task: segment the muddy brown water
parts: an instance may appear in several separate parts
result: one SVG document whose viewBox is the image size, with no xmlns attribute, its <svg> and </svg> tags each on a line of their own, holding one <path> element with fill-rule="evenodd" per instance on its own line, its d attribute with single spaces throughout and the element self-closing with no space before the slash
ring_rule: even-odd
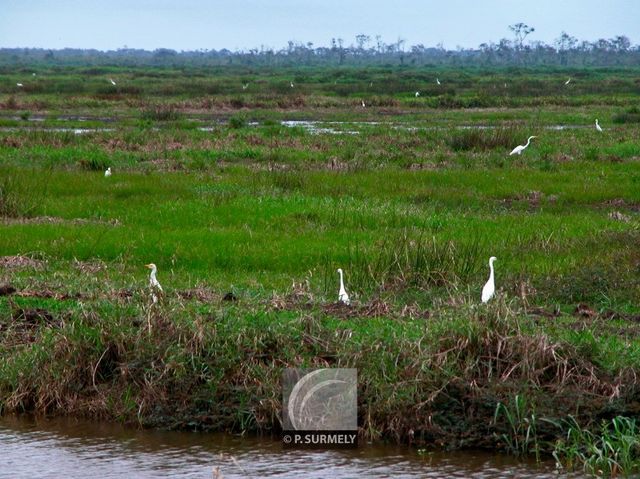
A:
<svg viewBox="0 0 640 479">
<path fill-rule="evenodd" d="M 407 447 L 363 444 L 356 450 L 284 450 L 277 439 L 261 437 L 241 437 L 223 434 L 146 430 L 125 427 L 117 424 L 73 419 L 36 419 L 28 417 L 0 416 L 0 477 L 23 478 L 175 478 L 337 478 L 438 478 L 453 477 L 457 478 L 568 477 L 556 474 L 553 461 L 539 463 L 518 461 L 511 457 L 483 452 L 426 452 Z M 569 477 L 582 477 L 574 474 Z"/>
</svg>

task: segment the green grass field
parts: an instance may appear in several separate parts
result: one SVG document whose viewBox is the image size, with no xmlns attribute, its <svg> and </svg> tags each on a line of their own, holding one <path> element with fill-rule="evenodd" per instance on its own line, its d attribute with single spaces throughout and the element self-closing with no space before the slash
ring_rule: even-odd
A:
<svg viewBox="0 0 640 479">
<path fill-rule="evenodd" d="M 0 281 L 17 291 L 0 299 L 0 402 L 3 409 L 106 417 L 141 424 L 251 431 L 278 430 L 281 368 L 305 366 L 358 367 L 360 376 L 360 422 L 365 438 L 406 441 L 411 430 L 422 443 L 461 447 L 507 447 L 499 434 L 506 425 L 492 420 L 496 405 L 523 394 L 537 416 L 557 419 L 573 415 L 584 425 L 632 408 L 640 350 L 640 136 L 633 107 L 638 105 L 637 70 L 571 72 L 575 82 L 563 89 L 566 73 L 526 71 L 515 76 L 506 71 L 444 72 L 442 93 L 430 81 L 434 71 L 395 74 L 385 69 L 289 72 L 224 70 L 187 77 L 184 72 L 118 71 L 90 75 L 74 70 L 38 73 L 37 84 L 18 92 L 0 89 Z M 497 296 L 487 305 L 479 304 L 489 256 L 496 256 Z M 149 261 L 157 264 L 165 295 L 158 305 L 151 304 L 147 287 Z M 353 307 L 337 305 L 337 267 L 344 268 Z M 508 153 L 531 134 L 539 136 L 520 157 Z M 540 436 L 558 437 L 563 431 L 539 425 Z M 20 75 L 0 75 L 3 84 L 14 85 Z M 114 176 L 105 179 L 102 171 L 110 166 Z M 231 291 L 238 301 L 222 300 Z M 605 132 L 594 129 L 597 117 Z M 119 84 L 110 90 L 108 76 Z"/>
</svg>

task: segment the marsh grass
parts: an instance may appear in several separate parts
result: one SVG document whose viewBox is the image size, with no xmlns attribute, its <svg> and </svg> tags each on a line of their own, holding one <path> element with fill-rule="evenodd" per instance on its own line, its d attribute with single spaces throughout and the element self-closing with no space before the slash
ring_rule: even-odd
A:
<svg viewBox="0 0 640 479">
<path fill-rule="evenodd" d="M 517 456 L 523 456 L 531 453 L 535 454 L 536 460 L 539 460 L 541 449 L 536 429 L 538 420 L 535 413 L 535 409 L 529 404 L 525 395 L 516 395 L 511 402 L 507 403 L 499 402 L 496 407 L 493 420 L 495 425 L 499 419 L 506 423 L 507 431 L 499 436 L 504 443 L 508 452 Z"/>
<path fill-rule="evenodd" d="M 247 120 L 245 115 L 241 114 L 235 114 L 229 118 L 228 124 L 229 128 L 235 129 L 239 129 L 243 128 L 247 126 Z"/>
<path fill-rule="evenodd" d="M 443 309 L 431 320 L 409 314 L 405 309 L 376 300 L 363 305 L 364 316 L 320 303 L 299 286 L 294 294 L 306 304 L 302 310 L 247 297 L 236 304 L 223 302 L 220 292 L 192 301 L 170 289 L 159 304 L 151 306 L 143 286 L 133 286 L 124 295 L 117 288 L 95 291 L 97 301 L 90 310 L 73 299 L 49 311 L 50 321 L 17 321 L 14 311 L 50 308 L 56 300 L 17 296 L 6 308 L 0 308 L 0 346 L 6 358 L 0 365 L 1 406 L 9 411 L 36 411 L 42 413 L 79 413 L 141 424 L 204 429 L 265 432 L 278 430 L 281 404 L 280 375 L 283 368 L 302 364 L 306 367 L 357 367 L 361 384 L 359 410 L 363 435 L 370 440 L 386 438 L 404 442 L 411 436 L 423 443 L 422 437 L 471 444 L 477 441 L 486 445 L 487 424 L 505 426 L 505 437 L 496 436 L 496 444 L 518 454 L 545 449 L 537 441 L 538 414 L 530 405 L 544 396 L 535 391 L 563 391 L 565 387 L 579 386 L 585 397 L 618 388 L 634 388 L 632 382 L 613 382 L 594 365 L 588 353 L 578 351 L 565 341 L 553 341 L 513 302 L 500 297 L 495 303 L 479 309 L 470 302 Z M 70 283 L 83 284 L 76 271 L 70 274 Z M 496 394 L 500 405 L 488 411 L 485 404 L 495 404 Z M 515 401 L 509 401 L 511 390 L 517 393 Z"/>
<path fill-rule="evenodd" d="M 446 140 L 453 151 L 484 150 L 491 150 L 499 148 L 507 149 L 512 148 L 520 142 L 524 135 L 520 130 L 513 128 L 498 128 L 494 129 L 466 129 L 455 132 Z"/>
<path fill-rule="evenodd" d="M 270 176 L 273 186 L 284 192 L 293 192 L 303 190 L 308 183 L 308 181 L 305 173 L 300 171 L 278 171 L 270 173 Z"/>
<path fill-rule="evenodd" d="M 175 121 L 181 119 L 181 114 L 173 105 L 167 104 L 158 104 L 146 108 L 142 111 L 140 115 L 141 119 L 151 121 L 158 121 L 162 122 Z"/>
<path fill-rule="evenodd" d="M 27 218 L 34 215 L 41 203 L 46 191 L 46 184 L 37 181 L 35 177 L 22 170 L 16 170 L 0 175 L 0 218 Z"/>
<path fill-rule="evenodd" d="M 464 283 L 478 273 L 480 265 L 480 254 L 484 246 L 480 237 L 472 237 L 464 242 L 443 241 L 425 235 L 419 231 L 405 230 L 400 233 L 381 235 L 385 237 L 372 247 L 353 246 L 349 251 L 346 263 L 346 269 L 349 273 L 352 286 L 363 292 L 371 293 L 383 290 L 402 290 L 412 288 L 424 290 L 431 287 L 452 288 Z M 332 286 L 335 268 L 326 264 L 325 269 L 325 285 Z"/>
<path fill-rule="evenodd" d="M 91 150 L 85 152 L 82 158 L 78 159 L 78 164 L 83 170 L 90 171 L 103 171 L 110 166 L 111 161 L 109 160 L 108 156 L 101 151 Z"/>
<path fill-rule="evenodd" d="M 554 448 L 553 455 L 558 465 L 571 471 L 581 468 L 589 474 L 604 477 L 630 477 L 640 472 L 640 430 L 634 418 L 617 416 L 609 421 L 602 421 L 599 427 L 594 430 L 583 427 L 572 417 L 563 421 L 560 425 L 566 432 L 564 438 L 557 441 Z"/>
<path fill-rule="evenodd" d="M 326 72 L 310 70 L 247 70 L 231 68 L 184 78 L 184 71 L 131 68 L 122 74 L 117 90 L 104 83 L 104 71 L 58 70 L 35 91 L 10 92 L 0 100 L 7 129 L 0 132 L 0 185 L 8 184 L 0 235 L 1 281 L 9 281 L 17 294 L 0 300 L 0 406 L 5 411 L 77 414 L 166 427 L 271 432 L 280 428 L 280 373 L 283 367 L 358 367 L 361 429 L 364 438 L 461 447 L 499 447 L 517 454 L 551 451 L 548 440 L 565 433 L 559 427 L 550 432 L 546 418 L 623 413 L 635 399 L 638 357 L 638 208 L 637 131 L 624 123 L 599 135 L 591 126 L 593 117 L 609 118 L 634 99 L 634 71 L 617 71 L 624 83 L 614 89 L 603 72 L 585 71 L 593 92 L 576 88 L 560 96 L 555 73 L 523 71 L 502 94 L 492 93 L 491 84 L 505 80 L 479 72 L 439 74 L 446 84 L 426 86 L 419 101 L 412 96 L 417 82 L 433 83 L 433 70 L 406 77 L 383 67 Z M 149 305 L 145 264 L 154 261 L 167 294 L 157 306 Z M 487 258 L 497 256 L 497 295 L 488 305 L 479 304 L 480 290 L 487 277 Z M 338 134 L 282 126 L 289 119 L 333 122 Z M 343 267 L 353 306 L 336 305 L 336 267 Z M 543 132 L 522 158 L 508 157 L 510 149 L 526 140 L 530 129 Z M 44 122 L 22 122 L 13 118 L 27 109 Z M 28 254 L 47 259 L 38 268 L 23 259 Z M 84 124 L 109 130 L 75 134 Z M 107 182 L 101 172 L 109 165 L 118 172 Z M 258 126 L 246 124 L 244 117 L 263 122 Z M 249 80 L 251 94 L 239 89 Z M 222 300 L 231 291 L 238 301 Z M 369 107 L 357 109 L 361 96 Z M 591 127 L 554 129 L 558 125 Z"/>
<path fill-rule="evenodd" d="M 613 122 L 618 124 L 635 123 L 640 123 L 640 109 L 638 106 L 634 106 L 626 110 L 626 111 L 615 114 L 613 118 Z"/>
</svg>

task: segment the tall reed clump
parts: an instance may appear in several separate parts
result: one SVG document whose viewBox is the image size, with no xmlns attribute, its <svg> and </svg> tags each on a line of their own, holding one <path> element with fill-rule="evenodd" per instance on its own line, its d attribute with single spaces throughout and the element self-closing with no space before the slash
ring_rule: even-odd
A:
<svg viewBox="0 0 640 479">
<path fill-rule="evenodd" d="M 510 148 L 517 144 L 522 139 L 522 135 L 515 128 L 506 128 L 484 129 L 473 128 L 454 132 L 447 140 L 448 145 L 455 151 L 482 150 L 490 150 L 498 148 Z"/>
<path fill-rule="evenodd" d="M 160 104 L 149 107 L 142 111 L 141 116 L 142 120 L 157 121 L 174 121 L 180 119 L 180 113 L 174 106 L 170 105 L 164 105 Z"/>
<path fill-rule="evenodd" d="M 0 178 L 0 217 L 13 218 L 20 218 L 32 216 L 41 200 L 44 193 L 44 189 L 43 185 L 34 185 L 29 180 L 25 172 L 13 171 L 15 172 L 5 172 Z"/>
<path fill-rule="evenodd" d="M 243 128 L 248 125 L 247 124 L 247 120 L 245 115 L 241 114 L 237 114 L 230 117 L 228 123 L 229 128 L 234 129 L 239 129 Z"/>
<path fill-rule="evenodd" d="M 615 477 L 620 476 L 627 477 L 640 473 L 640 429 L 635 419 L 622 416 L 618 416 L 609 421 L 602 421 L 598 432 L 593 432 L 579 425 L 573 416 L 560 425 L 566 427 L 566 434 L 564 438 L 556 442 L 553 454 L 558 466 L 570 470 L 574 470 L 581 467 L 585 472 L 602 477 Z"/>
<path fill-rule="evenodd" d="M 107 154 L 98 150 L 94 150 L 88 151 L 84 154 L 84 157 L 77 162 L 81 169 L 89 171 L 104 171 L 110 164 L 110 160 Z"/>
<path fill-rule="evenodd" d="M 529 454 L 533 452 L 538 460 L 540 455 L 540 446 L 536 429 L 537 427 L 537 418 L 533 407 L 524 395 L 516 395 L 510 403 L 498 402 L 494 415 L 494 425 L 501 419 L 506 425 L 506 431 L 498 436 L 504 444 L 508 452 L 517 456 L 521 456 Z"/>
<path fill-rule="evenodd" d="M 453 287 L 466 281 L 479 272 L 481 266 L 480 255 L 483 246 L 479 238 L 473 237 L 466 241 L 455 242 L 439 240 L 434 237 L 426 237 L 419 233 L 404 231 L 402 234 L 384 239 L 373 248 L 362 249 L 357 246 L 350 251 L 347 266 L 352 284 L 361 291 L 372 291 L 382 289 L 426 288 L 431 286 L 444 287 Z M 328 277 L 333 278 L 333 268 L 326 267 Z"/>
</svg>

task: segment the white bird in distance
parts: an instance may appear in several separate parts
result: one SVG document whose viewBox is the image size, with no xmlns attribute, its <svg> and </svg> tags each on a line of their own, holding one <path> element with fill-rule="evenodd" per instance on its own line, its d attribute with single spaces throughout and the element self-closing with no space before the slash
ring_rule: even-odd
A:
<svg viewBox="0 0 640 479">
<path fill-rule="evenodd" d="M 490 275 L 488 281 L 483 287 L 481 297 L 482 303 L 487 303 L 493 296 L 495 292 L 494 272 L 494 268 L 493 264 L 497 258 L 492 256 L 489 260 L 490 271 Z"/>
<path fill-rule="evenodd" d="M 163 293 L 163 289 L 156 277 L 157 271 L 157 267 L 153 262 L 144 266 L 151 270 L 149 280 L 149 287 L 151 291 L 151 297 L 154 304 L 158 302 L 158 298 L 157 294 Z"/>
<path fill-rule="evenodd" d="M 343 270 L 339 268 L 337 271 L 340 277 L 339 297 L 338 301 L 346 305 L 350 305 L 350 299 L 347 293 L 344 285 L 343 276 Z"/>
<path fill-rule="evenodd" d="M 530 136 L 527 141 L 528 142 L 524 145 L 520 145 L 516 147 L 510 152 L 509 156 L 516 154 L 520 155 L 529 145 L 532 138 L 537 138 L 537 136 Z"/>
</svg>

